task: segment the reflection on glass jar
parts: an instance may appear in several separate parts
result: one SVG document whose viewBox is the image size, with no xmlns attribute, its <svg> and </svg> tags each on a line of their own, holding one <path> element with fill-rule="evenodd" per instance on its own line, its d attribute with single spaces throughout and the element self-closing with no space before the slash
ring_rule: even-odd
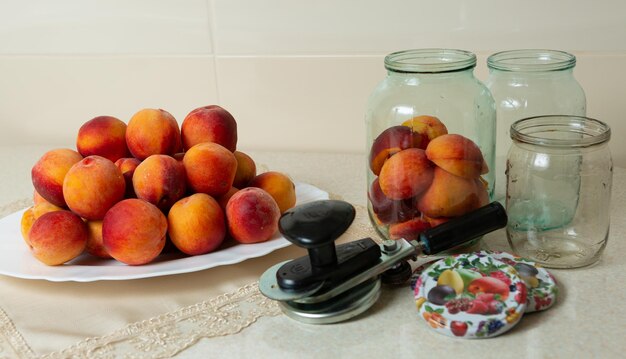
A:
<svg viewBox="0 0 626 359">
<path fill-rule="evenodd" d="M 488 203 L 494 187 L 493 171 L 495 143 L 495 109 L 493 99 L 487 88 L 472 75 L 477 60 L 474 54 L 460 50 L 436 49 L 420 49 L 393 53 L 384 58 L 388 76 L 376 87 L 369 100 L 366 115 L 368 162 L 368 208 L 372 222 L 383 238 L 414 240 L 423 230 L 445 222 L 450 218 L 459 216 Z"/>
<path fill-rule="evenodd" d="M 610 128 L 600 121 L 584 117 L 555 115 L 532 117 L 515 122 L 511 127 L 512 146 L 508 154 L 506 204 L 508 216 L 507 235 L 513 251 L 519 255 L 532 259 L 547 267 L 560 268 L 572 268 L 592 264 L 598 260 L 606 244 L 609 231 L 609 216 L 612 175 L 612 163 L 608 143 L 610 136 Z"/>
<path fill-rule="evenodd" d="M 575 55 L 561 51 L 528 49 L 499 52 L 490 56 L 487 61 L 489 69 L 489 74 L 486 84 L 493 96 L 496 104 L 497 120 L 496 166 L 495 164 L 496 182 L 495 199 L 504 198 L 505 188 L 505 180 L 506 156 L 511 144 L 509 129 L 514 122 L 523 118 L 545 115 L 569 115 L 586 116 L 586 104 L 585 93 L 574 77 L 573 72 L 576 62 Z"/>
</svg>

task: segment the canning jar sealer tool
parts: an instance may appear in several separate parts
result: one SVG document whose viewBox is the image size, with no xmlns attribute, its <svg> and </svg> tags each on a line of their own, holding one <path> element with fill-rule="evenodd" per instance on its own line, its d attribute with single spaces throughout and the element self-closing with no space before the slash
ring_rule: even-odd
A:
<svg viewBox="0 0 626 359">
<path fill-rule="evenodd" d="M 422 232 L 416 240 L 387 240 L 380 244 L 368 237 L 335 246 L 334 241 L 352 224 L 356 213 L 354 207 L 345 201 L 333 200 L 320 200 L 297 206 L 284 213 L 279 220 L 279 230 L 284 237 L 297 246 L 307 249 L 308 255 L 274 265 L 264 272 L 259 281 L 259 289 L 263 295 L 278 302 L 283 312 L 292 319 L 311 324 L 324 324 L 344 321 L 362 313 L 371 307 L 380 296 L 382 282 L 394 284 L 404 283 L 411 276 L 411 268 L 407 261 L 411 259 L 416 260 L 419 255 L 431 255 L 454 247 L 505 226 L 507 221 L 507 215 L 501 204 L 495 202 Z"/>
</svg>

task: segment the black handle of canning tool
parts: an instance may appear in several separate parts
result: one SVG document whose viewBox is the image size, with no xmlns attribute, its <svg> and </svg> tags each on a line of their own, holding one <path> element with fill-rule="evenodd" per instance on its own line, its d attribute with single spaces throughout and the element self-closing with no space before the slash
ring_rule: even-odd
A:
<svg viewBox="0 0 626 359">
<path fill-rule="evenodd" d="M 483 207 L 430 229 L 426 230 L 420 234 L 419 240 L 422 245 L 424 254 L 429 255 L 437 253 L 451 248 L 506 226 L 508 218 L 505 210 L 501 204 L 497 202 L 493 202 Z"/>
<path fill-rule="evenodd" d="M 347 202 L 336 200 L 322 200 L 311 202 L 294 207 L 283 214 L 279 221 L 279 230 L 286 239 L 298 246 L 307 249 L 311 265 L 317 268 L 333 267 L 337 265 L 337 256 L 334 241 L 345 232 L 354 220 L 356 212 L 354 207 Z"/>
</svg>

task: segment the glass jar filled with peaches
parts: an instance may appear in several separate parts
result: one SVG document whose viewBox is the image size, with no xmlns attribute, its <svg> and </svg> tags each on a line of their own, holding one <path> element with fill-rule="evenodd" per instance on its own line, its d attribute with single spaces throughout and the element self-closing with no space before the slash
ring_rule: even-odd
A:
<svg viewBox="0 0 626 359">
<path fill-rule="evenodd" d="M 494 187 L 494 163 L 496 119 L 494 101 L 488 89 L 474 77 L 473 70 L 476 64 L 476 55 L 467 51 L 447 49 L 418 49 L 392 53 L 385 57 L 386 78 L 376 87 L 369 100 L 366 115 L 367 148 L 369 152 L 367 165 L 368 209 L 372 224 L 384 239 L 416 239 L 422 231 L 469 212 L 489 203 Z"/>
</svg>

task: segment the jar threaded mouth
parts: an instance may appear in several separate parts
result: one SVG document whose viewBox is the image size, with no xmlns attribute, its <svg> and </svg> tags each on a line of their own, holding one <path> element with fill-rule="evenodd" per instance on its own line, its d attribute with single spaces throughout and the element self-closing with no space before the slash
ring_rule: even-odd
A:
<svg viewBox="0 0 626 359">
<path fill-rule="evenodd" d="M 499 52 L 488 57 L 487 64 L 490 69 L 505 71 L 533 72 L 558 71 L 573 68 L 576 63 L 576 57 L 572 54 L 563 51 L 542 49 L 524 49 L 522 50 L 515 50 Z"/>
<path fill-rule="evenodd" d="M 567 115 L 547 115 L 525 118 L 517 121 L 512 124 L 510 130 L 510 135 L 512 140 L 533 145 L 540 145 L 555 148 L 582 148 L 597 145 L 609 141 L 611 136 L 611 131 L 609 126 L 605 123 L 596 119 L 581 116 Z"/>
<path fill-rule="evenodd" d="M 440 73 L 458 71 L 469 69 L 475 67 L 476 63 L 476 58 L 475 54 L 464 50 L 448 49 L 440 49 L 435 48 L 431 49 L 419 49 L 399 51 L 387 55 L 384 60 L 385 68 L 390 71 L 402 73 Z"/>
</svg>

